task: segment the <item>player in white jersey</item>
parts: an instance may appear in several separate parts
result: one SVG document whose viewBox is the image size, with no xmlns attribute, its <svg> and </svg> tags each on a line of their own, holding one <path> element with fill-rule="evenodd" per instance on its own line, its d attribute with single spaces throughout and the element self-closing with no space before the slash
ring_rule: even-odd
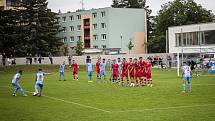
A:
<svg viewBox="0 0 215 121">
<path fill-rule="evenodd" d="M 18 82 L 21 77 L 23 71 L 21 69 L 19 72 L 15 74 L 12 80 L 12 83 L 11 83 L 14 88 L 15 88 L 13 92 L 13 96 L 17 96 L 16 93 L 19 89 L 20 89 L 20 90 L 23 95 L 24 96 L 28 96 L 23 92 L 25 91 L 21 88 L 19 83 Z"/>
<path fill-rule="evenodd" d="M 186 86 L 186 81 L 188 81 L 188 92 L 192 91 L 191 90 L 191 70 L 190 65 L 189 67 L 187 63 L 184 63 L 182 75 L 183 77 L 182 93 L 185 93 L 186 88 L 185 90 Z"/>
<path fill-rule="evenodd" d="M 61 77 L 63 77 L 63 80 L 66 81 L 65 74 L 65 62 L 64 60 L 63 64 L 60 65 L 59 72 L 59 81 L 61 81 Z"/>
<path fill-rule="evenodd" d="M 118 82 L 120 82 L 120 80 L 122 77 L 121 78 L 122 72 L 122 62 L 120 58 L 116 59 L 118 60 L 117 63 L 119 67 L 118 70 L 119 77 L 118 78 Z"/>
<path fill-rule="evenodd" d="M 38 71 L 36 75 L 36 81 L 35 79 L 36 82 L 35 87 L 35 91 L 33 95 L 34 96 L 39 96 L 40 97 L 42 93 L 43 86 L 44 82 L 44 78 L 45 74 L 49 74 L 50 73 L 45 73 L 41 70 L 43 69 L 38 69 Z M 40 88 L 39 90 L 37 89 Z"/>
</svg>

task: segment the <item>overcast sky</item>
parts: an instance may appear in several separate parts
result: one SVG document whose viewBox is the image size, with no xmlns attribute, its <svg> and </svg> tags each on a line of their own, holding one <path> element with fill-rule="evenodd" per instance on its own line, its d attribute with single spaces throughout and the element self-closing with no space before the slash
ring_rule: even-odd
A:
<svg viewBox="0 0 215 121">
<path fill-rule="evenodd" d="M 52 10 L 56 12 L 57 12 L 60 8 L 61 12 L 74 11 L 78 9 L 81 9 L 81 0 L 48 0 L 49 3 L 48 7 L 52 9 Z M 110 7 L 111 3 L 112 5 L 112 0 L 84 0 L 84 8 L 86 9 L 97 8 Z M 161 9 L 161 5 L 168 2 L 173 0 L 147 0 L 147 6 L 148 4 L 151 10 L 152 8 L 152 15 L 156 15 L 157 13 L 157 11 Z M 215 1 L 213 0 L 194 0 L 199 4 L 200 4 L 205 8 L 209 10 L 212 10 L 214 14 L 215 12 Z"/>
</svg>

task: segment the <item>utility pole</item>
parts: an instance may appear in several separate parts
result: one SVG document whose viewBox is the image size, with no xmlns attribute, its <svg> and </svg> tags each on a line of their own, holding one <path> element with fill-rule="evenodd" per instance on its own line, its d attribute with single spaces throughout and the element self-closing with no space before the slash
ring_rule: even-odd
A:
<svg viewBox="0 0 215 121">
<path fill-rule="evenodd" d="M 82 10 L 84 10 L 84 0 L 81 0 Z"/>
</svg>

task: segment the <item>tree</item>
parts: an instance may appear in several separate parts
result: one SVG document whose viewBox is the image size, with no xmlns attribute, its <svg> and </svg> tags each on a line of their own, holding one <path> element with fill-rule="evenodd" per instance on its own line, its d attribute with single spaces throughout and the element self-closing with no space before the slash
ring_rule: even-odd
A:
<svg viewBox="0 0 215 121">
<path fill-rule="evenodd" d="M 150 52 L 156 52 L 154 53 L 161 52 L 165 52 L 166 40 L 166 30 L 168 30 L 168 27 L 173 26 L 185 25 L 190 24 L 195 24 L 208 22 L 212 22 L 214 18 L 214 16 L 210 10 L 207 10 L 200 5 L 199 5 L 192 0 L 174 0 L 174 1 L 166 3 L 167 4 L 162 5 L 162 8 L 158 13 L 154 20 L 155 24 L 155 29 L 152 37 L 149 41 L 149 45 L 151 49 Z"/>
<path fill-rule="evenodd" d="M 77 44 L 75 48 L 76 53 L 79 57 L 80 56 L 84 53 L 82 53 L 83 49 L 83 43 L 80 39 L 79 41 L 78 39 Z"/>
<path fill-rule="evenodd" d="M 130 53 L 130 52 L 134 46 L 133 41 L 132 43 L 132 39 L 131 38 L 127 46 L 129 50 L 129 55 Z"/>
<path fill-rule="evenodd" d="M 61 42 L 61 38 L 57 37 L 57 35 L 59 31 L 59 26 L 56 15 L 55 13 L 51 12 L 51 10 L 47 8 L 47 0 L 24 0 L 21 2 L 17 2 L 13 9 L 9 10 L 0 10 L 0 40 L 1 38 L 0 47 L 0 52 L 4 52 L 8 55 L 12 54 L 18 56 L 24 56 L 27 54 L 25 53 L 40 54 L 46 55 L 50 52 L 53 53 L 57 53 L 59 50 L 60 46 L 62 46 L 64 42 Z"/>
</svg>

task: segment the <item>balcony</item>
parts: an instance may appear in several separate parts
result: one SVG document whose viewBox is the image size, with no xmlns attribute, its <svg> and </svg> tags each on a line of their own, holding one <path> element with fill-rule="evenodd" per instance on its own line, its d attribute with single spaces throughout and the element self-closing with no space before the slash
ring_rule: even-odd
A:
<svg viewBox="0 0 215 121">
<path fill-rule="evenodd" d="M 84 29 L 90 29 L 90 25 L 84 25 Z"/>
<path fill-rule="evenodd" d="M 85 35 L 84 40 L 90 40 L 90 36 L 86 36 Z"/>
</svg>

